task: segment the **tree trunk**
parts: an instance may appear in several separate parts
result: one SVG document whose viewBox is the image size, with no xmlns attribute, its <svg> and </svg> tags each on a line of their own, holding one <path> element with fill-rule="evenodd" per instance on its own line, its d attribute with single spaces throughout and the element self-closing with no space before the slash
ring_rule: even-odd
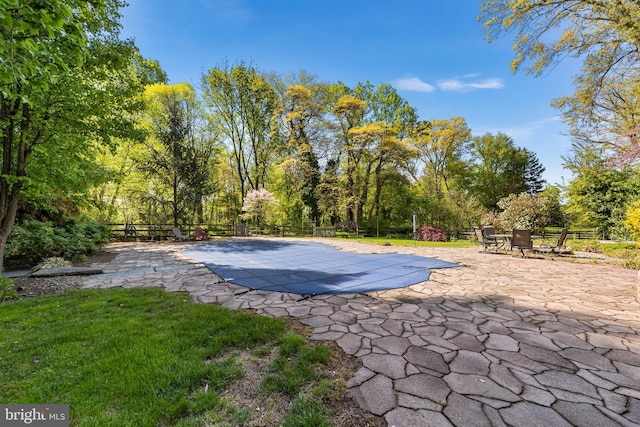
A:
<svg viewBox="0 0 640 427">
<path fill-rule="evenodd" d="M 5 271 L 3 270 L 4 264 L 4 257 L 5 249 L 8 238 L 12 231 L 15 222 L 18 206 L 18 195 L 16 194 L 11 200 L 6 211 L 1 213 L 2 217 L 0 221 L 0 272 Z"/>
<path fill-rule="evenodd" d="M 173 198 L 172 202 L 173 214 L 173 219 L 174 227 L 178 228 L 178 187 L 177 178 L 174 174 L 173 181 Z"/>
<path fill-rule="evenodd" d="M 3 131 L 2 140 L 3 146 L 2 173 L 5 177 L 0 178 L 0 272 L 3 271 L 4 261 L 4 254 L 7 240 L 12 231 L 15 221 L 18 208 L 19 197 L 23 184 L 23 179 L 26 175 L 26 161 L 28 154 L 26 139 L 30 125 L 29 120 L 30 114 L 29 105 L 24 102 L 21 106 L 19 100 L 14 105 L 15 110 L 9 112 L 8 103 L 2 102 L 2 117 L 10 117 L 9 125 L 0 130 Z M 12 131 L 16 124 L 13 119 L 16 114 L 16 110 L 22 110 L 22 119 L 20 123 L 19 139 L 16 147 L 14 146 L 16 133 Z M 13 175 L 18 179 L 12 183 L 7 181 L 7 177 Z M 13 149 L 17 148 L 15 154 Z"/>
</svg>

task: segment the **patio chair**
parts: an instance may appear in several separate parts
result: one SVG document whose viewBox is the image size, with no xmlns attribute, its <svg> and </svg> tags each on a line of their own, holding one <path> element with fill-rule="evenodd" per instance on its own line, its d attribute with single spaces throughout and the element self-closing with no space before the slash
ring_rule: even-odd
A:
<svg viewBox="0 0 640 427">
<path fill-rule="evenodd" d="M 519 250 L 523 258 L 526 257 L 524 251 L 525 249 L 532 250 L 533 248 L 531 236 L 531 230 L 527 229 L 513 229 L 512 233 L 511 246 L 511 250 L 515 249 Z"/>
<path fill-rule="evenodd" d="M 553 253 L 562 253 L 563 249 L 562 248 L 567 237 L 568 232 L 568 228 L 563 228 L 559 237 L 556 244 L 546 244 L 544 243 L 540 245 L 540 248 L 548 250 Z M 569 248 L 567 252 L 571 251 Z"/>
<path fill-rule="evenodd" d="M 204 231 L 201 227 L 196 227 L 194 231 L 194 240 L 205 240 L 209 238 L 208 233 Z"/>
<path fill-rule="evenodd" d="M 181 240 L 179 241 L 185 240 L 189 240 L 189 235 L 187 234 L 183 234 L 180 230 L 179 228 L 173 228 L 172 231 L 174 235 L 176 240 Z"/>
<path fill-rule="evenodd" d="M 490 237 L 496 234 L 496 232 L 493 226 L 491 225 L 487 226 L 483 226 L 482 229 L 484 236 L 487 237 L 492 238 Z"/>
<path fill-rule="evenodd" d="M 483 245 L 483 250 L 487 252 L 487 248 L 493 247 L 496 251 L 499 248 L 497 239 L 485 236 L 484 230 L 479 227 L 474 227 L 474 231 L 478 242 Z"/>
</svg>

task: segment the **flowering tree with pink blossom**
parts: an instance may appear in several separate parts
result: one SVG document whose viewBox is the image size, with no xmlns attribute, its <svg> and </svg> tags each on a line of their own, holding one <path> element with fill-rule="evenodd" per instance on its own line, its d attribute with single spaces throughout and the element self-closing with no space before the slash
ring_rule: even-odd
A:
<svg viewBox="0 0 640 427">
<path fill-rule="evenodd" d="M 272 193 L 263 188 L 258 190 L 252 190 L 248 192 L 244 199 L 242 208 L 243 214 L 243 219 L 248 220 L 255 220 L 259 228 L 262 228 L 265 219 L 268 215 L 271 208 L 278 204 L 278 200 L 274 197 Z"/>
</svg>

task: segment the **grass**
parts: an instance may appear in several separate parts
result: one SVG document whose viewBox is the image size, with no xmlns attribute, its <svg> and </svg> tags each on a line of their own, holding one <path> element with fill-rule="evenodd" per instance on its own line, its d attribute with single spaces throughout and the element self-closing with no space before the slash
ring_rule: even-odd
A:
<svg viewBox="0 0 640 427">
<path fill-rule="evenodd" d="M 402 246 L 435 247 L 463 247 L 474 246 L 474 242 L 470 240 L 453 240 L 446 242 L 430 242 L 422 241 L 406 238 L 378 238 L 368 237 L 366 238 L 360 238 L 350 239 L 350 240 L 364 243 L 375 244 L 380 244 L 389 243 L 394 246 Z"/>
<path fill-rule="evenodd" d="M 622 260 L 614 264 L 630 269 L 640 270 L 640 247 L 634 243 L 602 243 L 592 240 L 568 240 L 564 245 L 570 247 L 575 251 L 580 251 L 598 253 L 612 258 L 616 258 Z M 474 242 L 470 240 L 454 240 L 447 242 L 431 242 L 417 241 L 406 238 L 358 238 L 352 240 L 364 243 L 375 244 L 380 244 L 389 243 L 394 246 L 442 247 L 461 247 L 474 246 Z M 555 243 L 558 239 L 546 239 L 545 242 L 550 243 Z M 541 242 L 537 241 L 534 244 Z"/>
<path fill-rule="evenodd" d="M 243 364 L 238 357 L 239 351 L 249 350 L 259 355 L 278 353 L 259 391 L 266 396 L 287 395 L 292 402 L 282 425 L 311 426 L 330 425 L 330 412 L 322 404 L 326 398 L 326 381 L 316 368 L 328 361 L 330 350 L 325 346 L 310 346 L 303 337 L 289 332 L 284 321 L 192 302 L 185 294 L 167 293 L 160 289 L 114 289 L 110 290 L 82 290 L 0 304 L 0 393 L 0 402 L 30 404 L 41 403 L 70 405 L 72 426 L 180 426 L 221 425 L 242 426 L 252 418 L 251 408 L 236 407 L 221 393 L 244 374 Z"/>
<path fill-rule="evenodd" d="M 619 264 L 623 267 L 630 269 L 640 270 L 640 249 L 636 243 L 600 243 L 599 241 L 589 240 L 572 240 L 566 243 L 574 250 L 602 254 L 608 257 L 615 258 L 622 260 Z"/>
</svg>

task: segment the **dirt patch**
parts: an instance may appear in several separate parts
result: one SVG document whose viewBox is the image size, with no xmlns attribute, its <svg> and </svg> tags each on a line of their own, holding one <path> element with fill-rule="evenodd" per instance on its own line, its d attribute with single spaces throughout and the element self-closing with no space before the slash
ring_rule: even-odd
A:
<svg viewBox="0 0 640 427">
<path fill-rule="evenodd" d="M 237 408 L 247 408 L 251 410 L 251 419 L 246 422 L 246 427 L 273 427 L 280 426 L 283 418 L 289 410 L 293 401 L 287 395 L 262 395 L 259 390 L 259 385 L 267 374 L 270 365 L 276 356 L 276 348 L 269 355 L 257 357 L 248 349 L 235 356 L 242 365 L 244 372 L 243 377 L 233 383 L 221 394 L 233 405 Z M 358 369 L 362 366 L 358 359 L 348 355 L 333 342 L 317 341 L 310 341 L 315 344 L 323 344 L 331 347 L 331 358 L 328 364 L 317 368 L 332 384 L 332 391 L 331 396 L 323 399 L 323 406 L 330 411 L 332 426 L 337 427 L 383 427 L 387 425 L 384 418 L 372 414 L 361 409 L 351 395 L 346 387 L 347 380 L 353 377 Z M 286 318 L 289 329 L 309 340 L 311 333 L 310 328 L 300 323 L 295 318 Z"/>
<path fill-rule="evenodd" d="M 83 267 L 90 267 L 94 266 L 108 264 L 119 255 L 116 253 L 100 250 L 88 256 L 84 260 L 72 263 L 74 266 Z"/>
</svg>

